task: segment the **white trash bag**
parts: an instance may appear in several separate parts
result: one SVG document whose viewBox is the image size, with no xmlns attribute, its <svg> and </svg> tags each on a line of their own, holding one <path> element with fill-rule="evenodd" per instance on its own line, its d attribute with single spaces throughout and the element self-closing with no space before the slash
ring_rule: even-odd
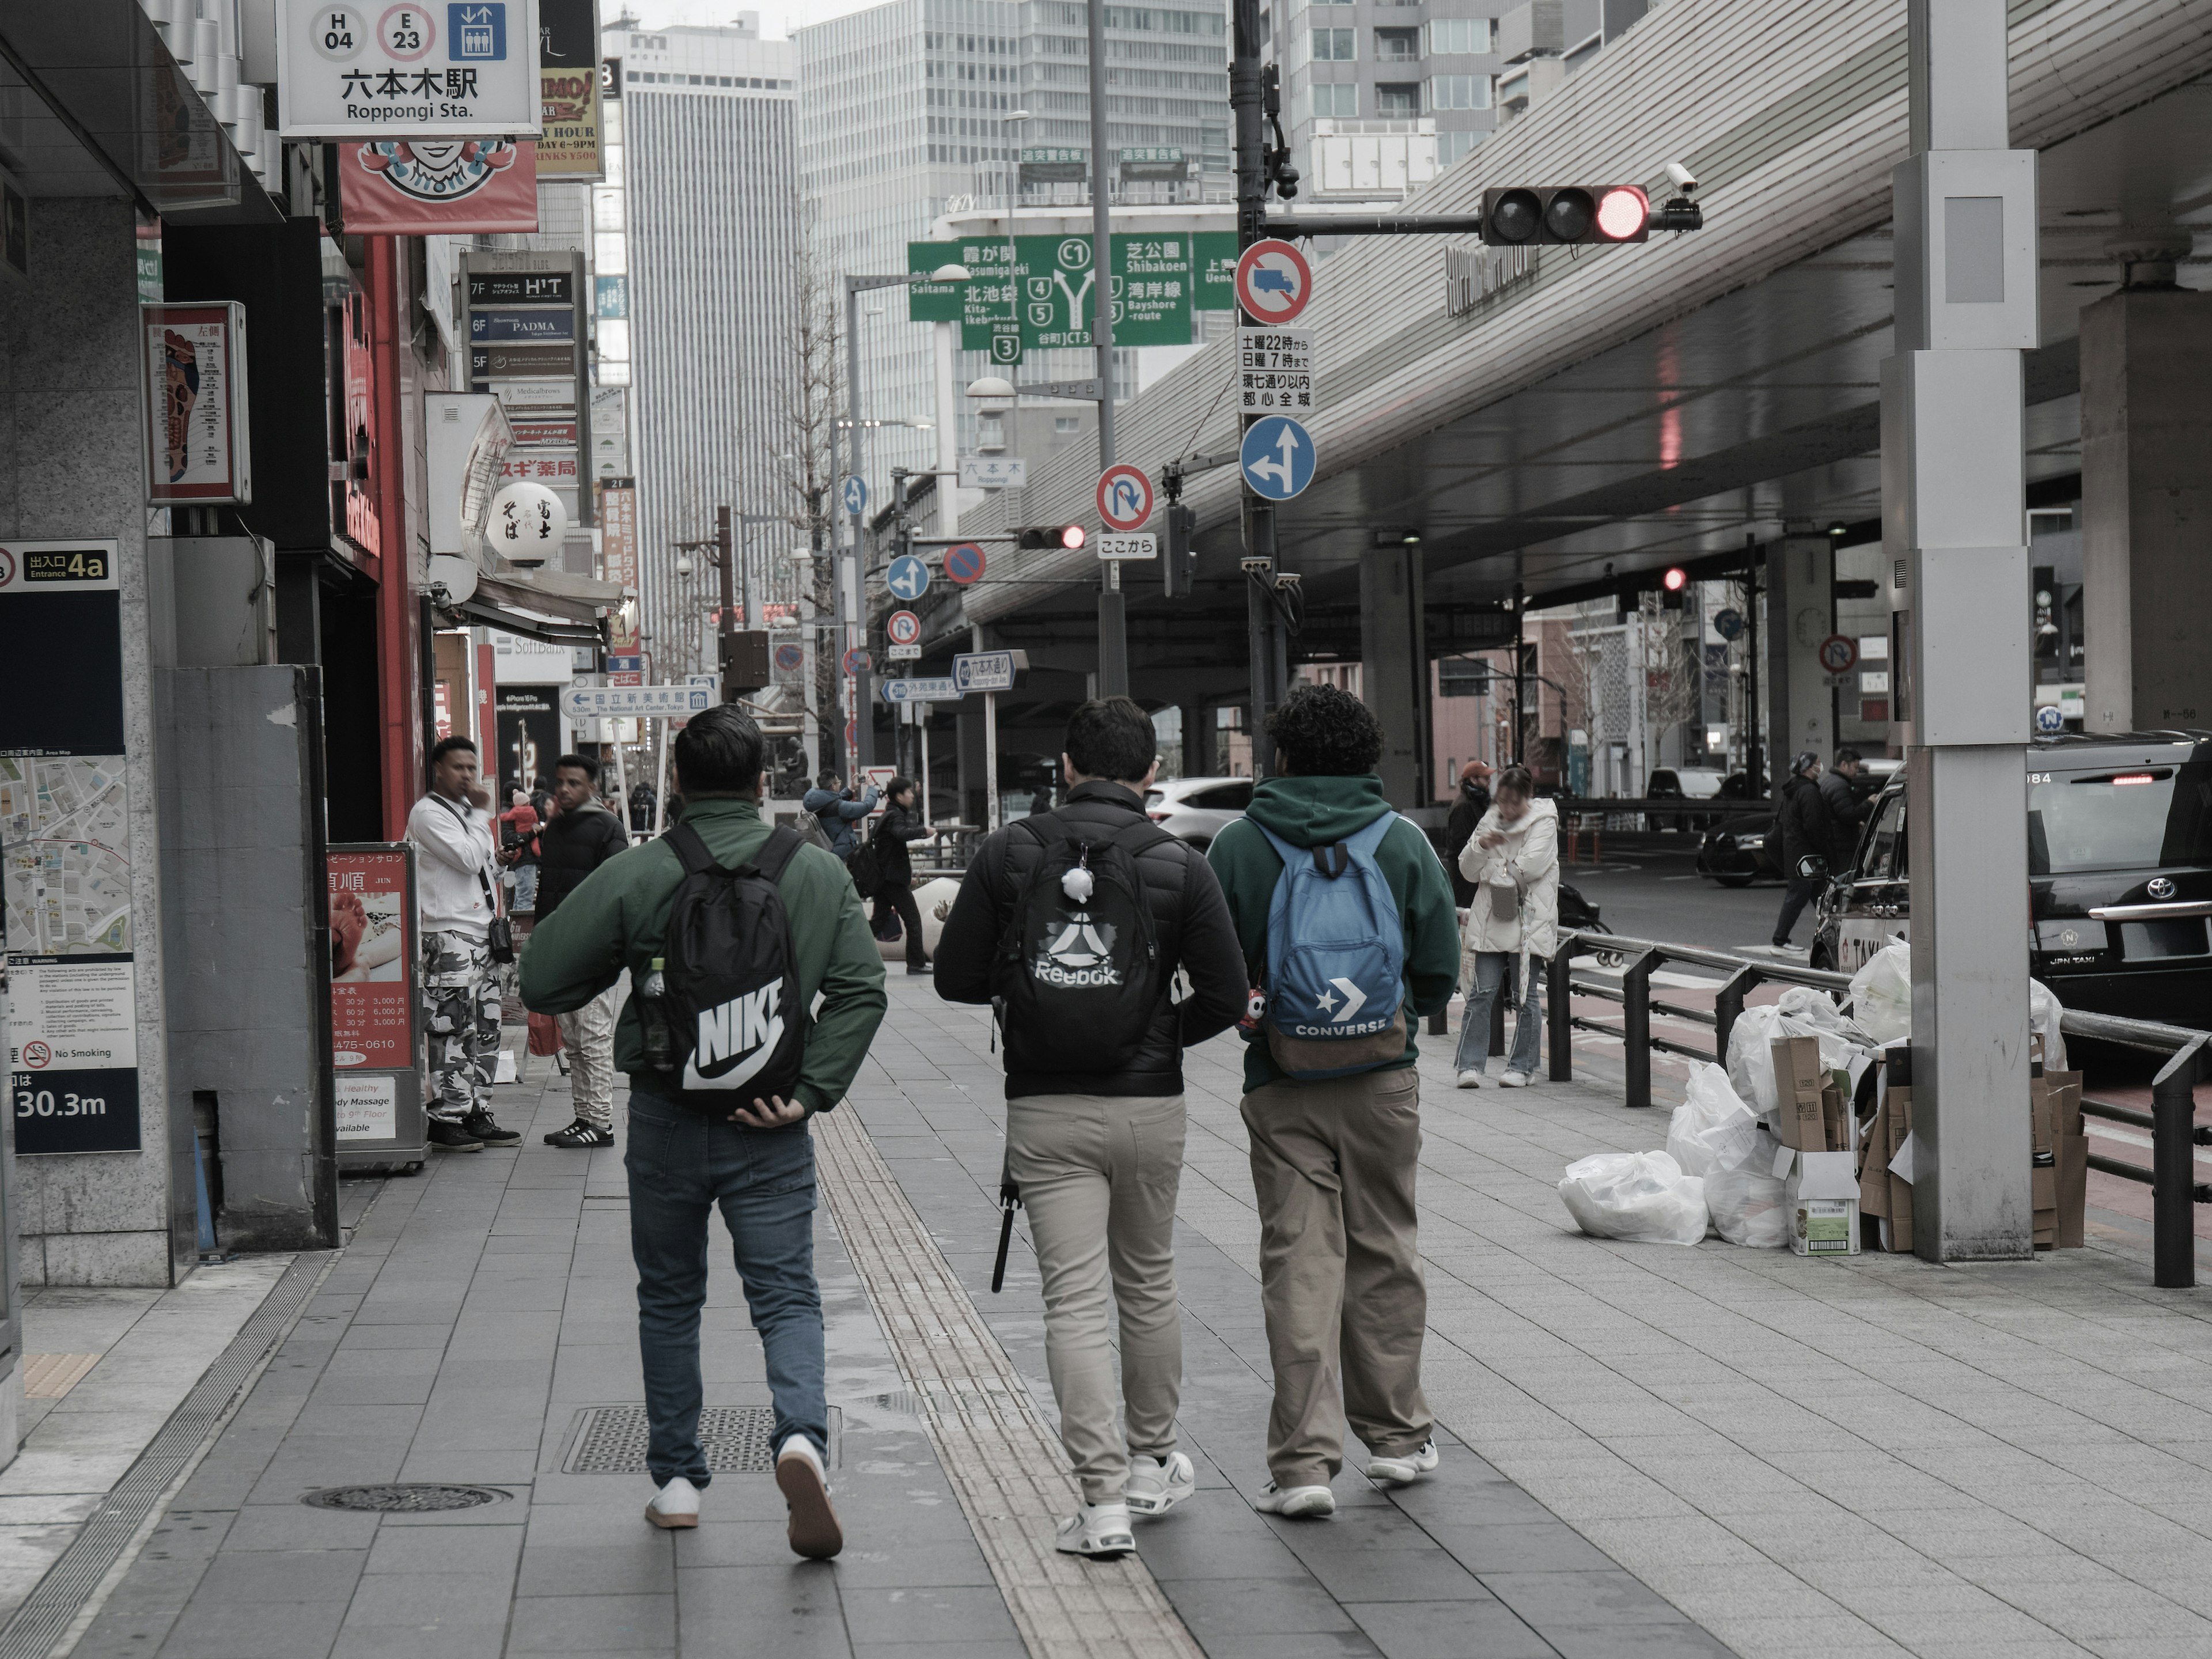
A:
<svg viewBox="0 0 2212 1659">
<path fill-rule="evenodd" d="M 1731 1243 L 1756 1248 L 1781 1248 L 1787 1244 L 1787 1212 L 1784 1180 L 1767 1174 L 1754 1164 L 1717 1171 L 1705 1180 L 1705 1195 L 1712 1223 L 1723 1239 Z"/>
<path fill-rule="evenodd" d="M 2056 994 L 2039 981 L 2029 979 L 2029 1010 L 2031 1028 L 2043 1037 L 2045 1072 L 2069 1071 L 2065 1041 L 2059 1024 L 2064 1011 Z"/>
<path fill-rule="evenodd" d="M 1856 1018 L 1880 1047 L 1911 1037 L 1912 1019 L 1910 946 L 1901 941 L 1891 944 L 1872 956 L 1852 977 L 1850 994 Z"/>
<path fill-rule="evenodd" d="M 1692 1061 L 1682 1104 L 1674 1109 L 1665 1148 L 1686 1175 L 1702 1177 L 1741 1165 L 1753 1154 L 1759 1144 L 1759 1121 L 1730 1085 L 1724 1072 L 1717 1065 Z"/>
<path fill-rule="evenodd" d="M 1665 1152 L 1598 1153 L 1568 1165 L 1559 1186 L 1561 1196 L 1578 1227 L 1594 1237 L 1694 1245 L 1705 1237 L 1709 1219 L 1701 1179 L 1684 1176 L 1675 1160 Z"/>
<path fill-rule="evenodd" d="M 1829 994 L 1813 987 L 1793 986 L 1785 989 L 1776 1004 L 1747 1007 L 1732 1026 L 1728 1048 L 1727 1078 L 1741 1099 L 1761 1117 L 1778 1111 L 1779 1103 L 1774 1075 L 1771 1044 L 1778 1036 L 1816 1036 L 1823 1068 L 1849 1070 L 1853 1060 L 1875 1047 L 1863 1027 L 1841 1014 Z"/>
</svg>

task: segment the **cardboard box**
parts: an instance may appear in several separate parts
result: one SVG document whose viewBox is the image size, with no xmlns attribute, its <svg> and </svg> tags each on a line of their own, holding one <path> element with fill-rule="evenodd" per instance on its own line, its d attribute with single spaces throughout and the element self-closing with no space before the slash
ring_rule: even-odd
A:
<svg viewBox="0 0 2212 1659">
<path fill-rule="evenodd" d="M 1817 1037 L 1790 1036 L 1773 1039 L 1771 1046 L 1778 1100 L 1777 1137 L 1784 1145 L 1802 1152 L 1826 1152 L 1828 1149 L 1823 1091 L 1827 1080 L 1820 1067 Z"/>
<path fill-rule="evenodd" d="M 2081 1106 L 2082 1074 L 2078 1072 L 2045 1073 L 2051 1100 L 2057 1212 L 2054 1248 L 2067 1249 L 2083 1247 L 2086 1204 L 2087 1146 Z"/>
<path fill-rule="evenodd" d="M 1858 1188 L 1854 1154 L 1848 1152 L 1796 1152 L 1785 1188 L 1785 1210 L 1790 1249 L 1797 1255 L 1855 1255 L 1861 1253 Z"/>
<path fill-rule="evenodd" d="M 1892 1168 L 1889 1174 L 1889 1209 L 1882 1241 L 1884 1249 L 1900 1254 L 1913 1253 L 1913 1193 L 1911 1181 Z M 1888 1128 L 1886 1153 L 1888 1165 L 1895 1164 L 1912 1133 L 1911 1091 L 1909 1086 L 1889 1088 L 1884 1099 Z"/>
</svg>

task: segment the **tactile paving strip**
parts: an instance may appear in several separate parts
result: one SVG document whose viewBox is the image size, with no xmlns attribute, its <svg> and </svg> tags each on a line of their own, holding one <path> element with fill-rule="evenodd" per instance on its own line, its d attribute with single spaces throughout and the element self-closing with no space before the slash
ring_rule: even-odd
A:
<svg viewBox="0 0 2212 1659">
<path fill-rule="evenodd" d="M 1038 1417 L 1024 1382 L 981 1317 L 850 1108 L 812 1118 L 821 1182 L 842 1237 L 867 1289 L 919 1412 L 1032 1659 L 1204 1658 L 1140 1559 L 1090 1563 L 1054 1551 L 1054 1528 L 1079 1502 L 1058 1441 Z"/>
</svg>

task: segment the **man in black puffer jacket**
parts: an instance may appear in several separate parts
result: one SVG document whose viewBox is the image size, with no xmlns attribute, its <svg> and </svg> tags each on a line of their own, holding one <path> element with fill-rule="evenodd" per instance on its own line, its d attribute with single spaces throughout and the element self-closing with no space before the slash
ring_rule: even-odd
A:
<svg viewBox="0 0 2212 1659">
<path fill-rule="evenodd" d="M 1174 1447 L 1182 1358 L 1171 1236 L 1185 1135 L 1182 1050 L 1218 1034 L 1243 1018 L 1249 994 L 1243 951 L 1218 883 L 1200 853 L 1165 834 L 1144 837 L 1144 796 L 1158 767 L 1152 720 L 1126 696 L 1085 702 L 1072 716 L 1064 739 L 1065 805 L 992 834 L 975 854 L 939 939 L 935 963 L 938 993 L 948 1001 L 984 1004 L 1002 990 L 1000 948 L 1029 874 L 1074 842 L 1097 848 L 1113 836 L 1127 850 L 1155 932 L 1157 1001 L 1144 1035 L 1125 1049 L 1117 1069 L 1067 1069 L 1074 1033 L 1006 1022 L 1007 1170 L 1028 1212 L 1044 1287 L 1048 1361 L 1061 1416 L 1061 1436 L 1083 1489 L 1083 1510 L 1061 1528 L 1056 1545 L 1065 1553 L 1112 1558 L 1130 1549 L 1129 1515 L 1158 1515 L 1193 1492 L 1193 1464 Z M 1127 1444 L 1115 1429 L 1114 1358 L 1106 1335 L 1109 1265 L 1126 1400 Z M 1080 916 L 1053 952 L 1081 931 L 1086 948 L 1106 951 L 1124 940 L 1091 941 L 1092 926 Z M 1174 1002 L 1170 983 L 1180 968 L 1190 994 Z"/>
<path fill-rule="evenodd" d="M 1794 927 L 1802 910 L 1825 890 L 1829 882 L 1826 872 L 1834 836 L 1819 782 L 1821 769 L 1817 755 L 1808 750 L 1799 754 L 1792 763 L 1791 775 L 1783 784 L 1773 834 L 1779 836 L 1782 870 L 1788 886 L 1771 942 L 1778 948 L 1788 948 Z M 1808 860 L 1817 868 L 1808 875 L 1801 868 Z"/>
<path fill-rule="evenodd" d="M 560 904 L 599 866 L 629 848 L 629 836 L 617 816 L 599 805 L 596 793 L 599 763 L 587 756 L 561 756 L 554 770 L 553 802 L 558 808 L 540 832 L 539 876 L 534 927 L 545 923 Z M 611 988 L 574 1012 L 556 1016 L 568 1057 L 575 1118 L 570 1125 L 544 1136 L 547 1144 L 568 1150 L 612 1146 L 613 1045 L 617 1018 L 617 988 Z"/>
</svg>

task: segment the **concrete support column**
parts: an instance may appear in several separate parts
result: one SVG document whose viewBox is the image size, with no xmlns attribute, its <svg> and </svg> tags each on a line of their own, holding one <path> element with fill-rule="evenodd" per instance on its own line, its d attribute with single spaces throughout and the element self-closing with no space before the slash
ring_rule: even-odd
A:
<svg viewBox="0 0 2212 1659">
<path fill-rule="evenodd" d="M 2084 309 L 2081 319 L 2084 631 L 2087 638 L 2085 722 L 2089 730 L 2121 731 L 2198 726 L 2212 716 L 2212 659 L 2201 638 L 2203 618 L 2212 614 L 2212 563 L 2203 555 L 2212 529 L 2212 416 L 2203 390 L 2212 380 L 2212 294 L 2172 289 L 2123 289 Z"/>
<path fill-rule="evenodd" d="M 978 825 L 988 825 L 985 781 L 985 711 L 982 698 L 972 695 L 956 704 L 957 716 L 956 763 L 960 816 L 963 822 Z"/>
<path fill-rule="evenodd" d="M 1186 776 L 1212 775 L 1216 771 L 1212 706 L 1201 701 L 1186 701 L 1180 705 L 1182 732 L 1182 770 Z"/>
<path fill-rule="evenodd" d="M 1383 726 L 1385 748 L 1377 769 L 1387 800 L 1401 811 L 1431 804 L 1428 679 L 1422 587 L 1423 561 L 1418 543 L 1370 550 L 1361 555 L 1362 697 Z"/>
<path fill-rule="evenodd" d="M 1820 642 L 1833 630 L 1832 545 L 1824 534 L 1789 534 L 1769 549 L 1767 568 L 1768 626 L 1763 636 L 1767 658 L 1763 668 L 1770 712 L 1765 738 L 1771 774 L 1778 786 L 1796 753 L 1810 749 L 1827 759 L 1834 746 L 1831 699 L 1817 652 Z"/>
<path fill-rule="evenodd" d="M 1908 756 L 1916 1251 L 1934 1261 L 2016 1260 L 2032 1256 L 2027 1005 L 2027 903 L 2024 752 L 2029 722 L 2029 602 L 2024 511 L 2022 349 L 2037 343 L 2035 155 L 2008 149 L 2005 0 L 1909 0 L 1911 152 L 1894 170 L 1896 353 L 1881 365 L 1884 552 L 1905 560 L 1915 743 Z"/>
</svg>

